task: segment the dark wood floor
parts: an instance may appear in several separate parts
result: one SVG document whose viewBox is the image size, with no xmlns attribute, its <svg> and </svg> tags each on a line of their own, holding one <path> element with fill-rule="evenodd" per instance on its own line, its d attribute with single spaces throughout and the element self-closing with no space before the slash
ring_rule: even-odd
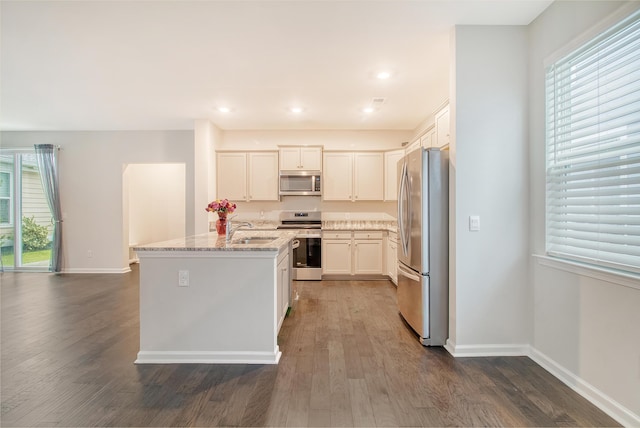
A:
<svg viewBox="0 0 640 428">
<path fill-rule="evenodd" d="M 298 283 L 300 298 L 281 331 L 279 340 L 283 354 L 280 365 L 133 365 L 138 349 L 138 273 L 137 269 L 126 275 L 58 275 L 19 273 L 2 273 L 1 426 L 420 426 L 616 426 L 612 420 L 526 357 L 452 358 L 443 348 L 423 348 L 399 317 L 395 305 L 395 287 L 387 281 L 331 281 Z"/>
</svg>

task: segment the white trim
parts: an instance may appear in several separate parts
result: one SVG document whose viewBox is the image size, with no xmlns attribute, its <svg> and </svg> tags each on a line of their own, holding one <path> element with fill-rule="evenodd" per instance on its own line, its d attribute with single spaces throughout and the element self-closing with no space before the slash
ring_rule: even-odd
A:
<svg viewBox="0 0 640 428">
<path fill-rule="evenodd" d="M 538 350 L 528 345 L 456 345 L 454 341 L 448 339 L 444 347 L 454 358 L 466 357 L 509 356 L 526 356 L 591 403 L 624 426 L 640 426 L 640 416 L 636 414 L 595 387 L 559 364 Z"/>
<path fill-rule="evenodd" d="M 635 426 L 640 426 L 640 417 L 604 393 L 571 372 L 538 350 L 531 347 L 528 357 L 583 397 L 621 424 L 628 427 Z"/>
<path fill-rule="evenodd" d="M 121 274 L 131 272 L 131 270 L 128 266 L 125 268 L 67 268 L 63 269 L 61 273 L 68 274 L 98 274 L 96 273 Z"/>
<path fill-rule="evenodd" d="M 618 285 L 640 290 L 640 275 L 610 270 L 600 267 L 583 263 L 571 261 L 543 255 L 532 254 L 533 258 L 537 259 L 538 264 L 544 266 L 596 279 Z"/>
<path fill-rule="evenodd" d="M 214 351 L 142 351 L 138 352 L 135 364 L 278 364 L 281 354 L 277 345 L 273 353 L 249 351 L 244 352 Z"/>
<path fill-rule="evenodd" d="M 448 338 L 444 347 L 453 357 L 477 357 L 500 356 L 528 356 L 530 347 L 526 344 L 516 344 L 512 345 L 498 344 L 468 345 L 457 345 Z"/>
<path fill-rule="evenodd" d="M 545 69 L 551 64 L 568 55 L 589 41 L 626 18 L 640 8 L 637 1 L 630 1 L 613 12 L 582 33 L 548 56 L 543 61 L 543 65 Z"/>
</svg>

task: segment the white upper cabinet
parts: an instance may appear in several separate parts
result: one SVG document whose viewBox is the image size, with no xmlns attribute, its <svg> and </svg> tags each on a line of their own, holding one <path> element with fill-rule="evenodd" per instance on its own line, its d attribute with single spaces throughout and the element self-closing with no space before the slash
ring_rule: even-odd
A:
<svg viewBox="0 0 640 428">
<path fill-rule="evenodd" d="M 279 185 L 278 152 L 253 152 L 249 154 L 248 162 L 249 168 L 249 200 L 274 201 L 279 199 L 278 185 Z"/>
<path fill-rule="evenodd" d="M 322 171 L 322 147 L 300 147 L 300 156 L 302 169 L 309 170 L 315 170 Z"/>
<path fill-rule="evenodd" d="M 436 147 L 435 140 L 435 127 L 432 127 L 429 131 L 424 134 L 420 139 L 422 148 L 425 148 Z"/>
<path fill-rule="evenodd" d="M 384 156 L 382 152 L 355 152 L 354 157 L 354 200 L 383 200 L 384 186 Z"/>
<path fill-rule="evenodd" d="M 243 201 L 247 200 L 247 154 L 243 152 L 241 153 L 217 153 L 217 190 L 216 197 L 220 199 L 225 198 L 234 201 Z"/>
<path fill-rule="evenodd" d="M 322 191 L 324 200 L 352 200 L 353 194 L 353 154 L 346 152 L 324 152 L 324 159 L 323 182 L 323 187 Z"/>
<path fill-rule="evenodd" d="M 418 138 L 415 140 L 410 144 L 406 146 L 404 150 L 407 154 L 421 147 L 421 140 L 422 139 Z"/>
<path fill-rule="evenodd" d="M 397 163 L 404 155 L 404 150 L 401 149 L 384 153 L 385 168 L 384 195 L 384 200 L 389 201 L 397 200 L 398 183 L 397 182 Z"/>
<path fill-rule="evenodd" d="M 435 114 L 435 141 L 433 141 L 432 146 L 441 148 L 448 145 L 450 141 L 450 115 L 449 104 Z"/>
<path fill-rule="evenodd" d="M 217 154 L 217 198 L 226 198 L 232 201 L 275 201 L 279 199 L 278 190 L 278 152 L 223 152 Z"/>
<path fill-rule="evenodd" d="M 289 147 L 280 147 L 280 170 L 313 170 L 322 171 L 322 147 L 300 147 L 293 146 Z"/>
<path fill-rule="evenodd" d="M 323 191 L 323 200 L 349 200 L 353 201 L 362 200 L 383 200 L 384 188 L 384 156 L 382 152 L 324 152 Z"/>
</svg>

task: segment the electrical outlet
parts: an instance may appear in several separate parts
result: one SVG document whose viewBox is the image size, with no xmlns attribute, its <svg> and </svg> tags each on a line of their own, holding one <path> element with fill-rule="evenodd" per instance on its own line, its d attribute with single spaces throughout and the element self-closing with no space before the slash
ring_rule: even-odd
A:
<svg viewBox="0 0 640 428">
<path fill-rule="evenodd" d="M 88 250 L 87 252 L 87 256 L 88 258 L 92 258 L 93 257 L 93 253 L 92 250 Z"/>
<path fill-rule="evenodd" d="M 189 285 L 189 271 L 187 270 L 179 270 L 178 273 L 178 286 L 183 287 L 188 287 Z"/>
</svg>

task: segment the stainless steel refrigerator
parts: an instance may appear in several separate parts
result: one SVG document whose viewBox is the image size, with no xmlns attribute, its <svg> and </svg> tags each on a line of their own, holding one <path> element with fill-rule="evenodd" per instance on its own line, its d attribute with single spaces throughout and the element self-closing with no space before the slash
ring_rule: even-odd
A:
<svg viewBox="0 0 640 428">
<path fill-rule="evenodd" d="M 416 150 L 408 154 L 398 162 L 398 276 L 397 299 L 400 313 L 409 325 L 419 336 L 421 344 L 429 346 L 443 346 L 448 337 L 448 239 L 449 235 L 448 220 L 448 173 L 449 161 L 448 150 L 431 148 Z"/>
</svg>

